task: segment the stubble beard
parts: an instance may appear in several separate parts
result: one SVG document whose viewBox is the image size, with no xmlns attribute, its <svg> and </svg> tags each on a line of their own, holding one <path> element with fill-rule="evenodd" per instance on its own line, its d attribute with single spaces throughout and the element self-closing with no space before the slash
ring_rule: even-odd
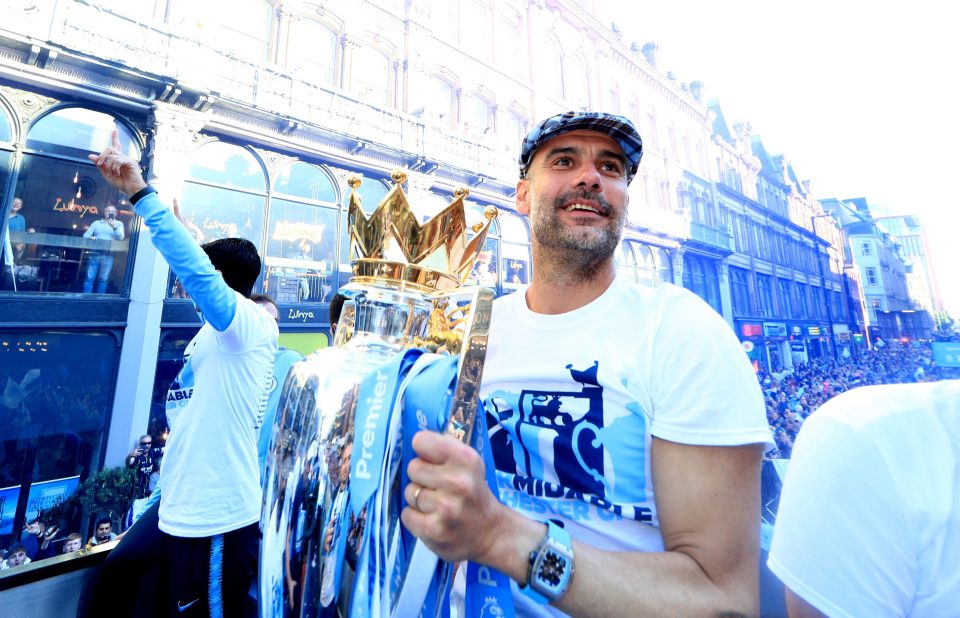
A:
<svg viewBox="0 0 960 618">
<path fill-rule="evenodd" d="M 539 215 L 532 222 L 532 235 L 545 259 L 536 267 L 547 270 L 554 274 L 564 274 L 578 280 L 589 280 L 594 278 L 612 258 L 620 242 L 626 214 L 624 209 L 616 210 L 601 195 L 580 191 L 564 194 L 552 200 L 543 200 L 537 203 Z M 590 225 L 566 226 L 559 219 L 560 208 L 578 197 L 599 203 L 602 215 L 606 216 L 605 225 Z"/>
</svg>

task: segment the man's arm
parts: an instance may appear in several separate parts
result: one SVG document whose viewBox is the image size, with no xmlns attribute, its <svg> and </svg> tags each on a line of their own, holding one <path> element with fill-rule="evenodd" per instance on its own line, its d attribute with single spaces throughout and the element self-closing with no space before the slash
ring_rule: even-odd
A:
<svg viewBox="0 0 960 618">
<path fill-rule="evenodd" d="M 203 314 L 204 319 L 220 332 L 226 331 L 236 314 L 236 296 L 213 266 L 205 253 L 197 244 L 174 214 L 160 202 L 154 192 L 138 198 L 134 204 L 136 210 L 150 230 L 153 243 Z M 131 198 L 147 187 L 137 162 L 121 153 L 117 131 L 113 131 L 112 145 L 97 155 L 89 155 L 107 182 Z"/>
<path fill-rule="evenodd" d="M 826 614 L 821 612 L 798 595 L 788 588 L 785 588 L 786 604 L 789 618 L 826 618 Z"/>
<path fill-rule="evenodd" d="M 124 224 L 118 221 L 115 221 L 115 226 L 112 228 L 114 237 L 117 240 L 124 240 Z"/>
<path fill-rule="evenodd" d="M 82 236 L 84 237 L 82 238 L 89 238 L 92 236 L 93 232 L 93 227 L 96 223 L 96 221 L 94 221 L 84 232 Z"/>
<path fill-rule="evenodd" d="M 559 609 L 574 616 L 621 615 L 668 616 L 735 614 L 755 615 L 758 610 L 759 505 L 760 446 L 712 447 L 682 445 L 654 438 L 652 469 L 665 552 L 609 552 L 574 540 L 575 572 L 568 593 L 554 605 Z M 408 506 L 402 513 L 402 522 L 440 557 L 451 561 L 470 560 L 499 569 L 517 582 L 527 583 L 528 557 L 545 535 L 546 527 L 500 504 L 485 485 L 482 460 L 476 452 L 450 437 L 422 431 L 413 439 L 418 458 L 408 466 L 411 482 L 405 490 L 408 504 L 413 504 L 417 488 L 423 487 L 418 498 L 419 511 Z"/>
</svg>

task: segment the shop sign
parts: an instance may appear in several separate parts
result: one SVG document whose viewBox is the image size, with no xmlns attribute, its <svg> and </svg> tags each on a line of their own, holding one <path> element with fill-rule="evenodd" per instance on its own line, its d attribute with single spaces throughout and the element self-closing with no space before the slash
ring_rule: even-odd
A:
<svg viewBox="0 0 960 618">
<path fill-rule="evenodd" d="M 840 323 L 838 324 L 834 323 L 832 326 L 833 331 L 835 334 L 848 333 L 850 332 L 849 325 Z"/>
<path fill-rule="evenodd" d="M 741 332 L 742 336 L 747 337 L 752 337 L 761 336 L 763 331 L 761 324 L 753 323 L 746 323 L 741 325 Z"/>
<path fill-rule="evenodd" d="M 208 230 L 213 232 L 221 237 L 235 237 L 238 231 L 238 227 L 236 223 L 228 222 L 222 222 L 216 219 L 205 217 L 201 226 L 204 230 Z"/>
<path fill-rule="evenodd" d="M 282 322 L 287 323 L 293 322 L 296 323 L 317 323 L 321 320 L 318 318 L 319 312 L 315 311 L 312 309 L 306 309 L 295 307 L 289 307 L 284 309 L 286 310 L 281 312 Z"/>
<path fill-rule="evenodd" d="M 849 342 L 850 340 L 850 334 L 847 330 L 847 332 L 838 332 L 836 335 L 838 340 L 842 342 Z"/>
<path fill-rule="evenodd" d="M 753 351 L 755 347 L 754 343 L 751 341 L 747 340 L 742 342 L 743 348 L 745 352 L 749 353 Z"/>
<path fill-rule="evenodd" d="M 793 325 L 790 330 L 791 334 L 791 336 L 801 336 L 802 334 L 802 328 L 799 326 Z"/>
<path fill-rule="evenodd" d="M 856 333 L 853 335 L 853 339 L 854 343 L 859 344 L 864 344 L 865 342 L 865 338 L 863 334 L 861 333 Z"/>
<path fill-rule="evenodd" d="M 763 325 L 764 336 L 769 337 L 787 337 L 787 328 L 785 323 L 775 323 L 765 322 Z"/>
<path fill-rule="evenodd" d="M 279 221 L 276 225 L 272 238 L 274 240 L 296 241 L 300 239 L 305 239 L 316 244 L 321 242 L 324 225 L 317 225 L 300 222 Z"/>
<path fill-rule="evenodd" d="M 791 342 L 790 347 L 791 347 L 791 351 L 796 352 L 805 352 L 805 345 L 801 342 Z"/>
<path fill-rule="evenodd" d="M 813 336 L 817 337 L 821 336 L 821 328 L 818 326 L 810 326 L 807 328 L 808 334 L 809 336 Z"/>
</svg>

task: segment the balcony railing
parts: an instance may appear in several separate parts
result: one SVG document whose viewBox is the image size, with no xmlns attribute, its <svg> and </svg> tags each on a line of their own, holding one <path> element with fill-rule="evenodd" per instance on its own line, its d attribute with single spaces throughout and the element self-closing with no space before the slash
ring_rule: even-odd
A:
<svg viewBox="0 0 960 618">
<path fill-rule="evenodd" d="M 477 141 L 456 133 L 453 128 L 419 120 L 392 108 L 370 103 L 338 89 L 309 82 L 277 65 L 246 58 L 229 50 L 219 49 L 200 39 L 181 35 L 167 24 L 155 22 L 144 23 L 85 2 L 67 0 L 55 3 L 38 3 L 26 9 L 17 3 L 0 1 L 0 14 L 4 15 L 0 29 L 111 62 L 169 80 L 182 87 L 210 93 L 217 98 L 264 110 L 328 130 L 358 141 L 377 144 L 425 159 L 439 162 L 493 178 L 514 178 L 516 173 L 515 156 L 492 142 Z"/>
<path fill-rule="evenodd" d="M 730 236 L 727 230 L 723 229 L 714 228 L 695 221 L 690 221 L 690 239 L 701 243 L 729 251 L 731 248 Z"/>
</svg>

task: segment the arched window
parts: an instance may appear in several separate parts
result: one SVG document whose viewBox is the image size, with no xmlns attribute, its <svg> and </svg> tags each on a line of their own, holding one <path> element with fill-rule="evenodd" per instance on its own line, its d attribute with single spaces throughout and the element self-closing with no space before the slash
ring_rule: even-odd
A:
<svg viewBox="0 0 960 618">
<path fill-rule="evenodd" d="M 352 190 L 348 189 L 344 194 L 341 200 L 343 209 L 341 213 L 340 238 L 339 262 L 338 267 L 340 287 L 348 281 L 352 273 L 351 261 L 356 257 L 350 254 L 350 236 L 346 226 L 347 208 Z M 388 186 L 380 179 L 364 177 L 357 191 L 360 198 L 363 211 L 368 216 L 372 214 L 389 191 Z"/>
<path fill-rule="evenodd" d="M 10 214 L 6 221 L 2 250 L 3 260 L 2 289 L 19 292 L 122 294 L 128 266 L 130 238 L 135 232 L 135 215 L 125 196 L 107 184 L 86 156 L 92 152 L 98 152 L 109 144 L 114 130 L 118 131 L 122 151 L 136 160 L 140 159 L 139 139 L 130 129 L 111 115 L 78 107 L 59 108 L 41 117 L 27 132 L 24 153 L 12 196 L 3 196 L 3 205 Z M 6 187 L 7 154 L 0 145 L 1 186 Z"/>
<path fill-rule="evenodd" d="M 501 116 L 501 124 L 498 132 L 500 136 L 501 142 L 511 149 L 519 149 L 521 143 L 526 133 L 523 118 L 519 113 L 511 110 L 507 110 Z"/>
<path fill-rule="evenodd" d="M 287 65 L 299 78 L 312 83 L 328 86 L 338 86 L 337 66 L 340 47 L 338 33 L 323 23 L 310 19 L 299 19 L 292 21 L 287 46 Z"/>
<path fill-rule="evenodd" d="M 454 88 L 448 81 L 438 76 L 433 76 L 427 80 L 421 99 L 424 103 L 427 117 L 439 123 L 450 124 L 455 117 L 455 111 Z"/>
<path fill-rule="evenodd" d="M 222 238 L 238 237 L 249 239 L 263 256 L 263 216 L 265 211 L 267 179 L 261 163 L 251 151 L 236 145 L 218 141 L 211 141 L 202 145 L 193 152 L 181 203 L 181 213 L 188 229 L 198 242 L 203 243 Z M 171 297 L 181 297 L 182 291 L 175 284 L 172 275 L 168 292 Z"/>
<path fill-rule="evenodd" d="M 629 281 L 635 283 L 637 282 L 637 264 L 633 249 L 636 244 L 630 241 L 623 240 L 617 251 L 615 251 L 614 258 L 618 275 L 625 278 Z"/>
<path fill-rule="evenodd" d="M 674 283 L 673 266 L 671 256 L 662 248 L 658 247 L 655 251 L 656 263 L 658 274 L 658 278 L 661 283 Z"/>
<path fill-rule="evenodd" d="M 571 103 L 575 108 L 582 109 L 589 107 L 590 101 L 590 96 L 586 70 L 583 63 L 578 57 L 573 56 L 569 56 L 564 59 L 563 66 L 563 89 L 565 99 Z"/>
<path fill-rule="evenodd" d="M 513 10 L 502 7 L 496 26 L 496 30 L 494 35 L 495 43 L 494 52 L 498 66 L 515 76 L 524 74 L 525 63 L 524 46 L 526 39 L 524 34 L 522 20 L 519 14 Z"/>
<path fill-rule="evenodd" d="M 499 254 L 499 230 L 498 219 L 494 219 L 489 229 L 482 249 L 479 253 L 467 281 L 467 285 L 478 285 L 496 289 L 498 280 L 498 267 L 500 263 Z M 476 223 L 482 223 L 486 221 L 484 214 L 485 206 L 467 201 L 466 210 L 467 225 L 471 226 Z M 472 239 L 474 234 L 469 235 Z"/>
<path fill-rule="evenodd" d="M 525 223 L 519 215 L 501 209 L 499 217 L 501 236 L 501 244 L 502 258 L 500 271 L 501 275 L 501 284 L 504 294 L 518 289 L 519 285 L 529 283 L 530 271 L 530 257 L 529 232 Z"/>
<path fill-rule="evenodd" d="M 331 291 L 337 289 L 336 251 L 339 211 L 337 190 L 330 176 L 321 168 L 304 162 L 296 161 L 283 168 L 275 177 L 271 194 L 264 282 L 265 291 L 273 296 L 278 303 L 319 302 L 329 301 Z"/>
<path fill-rule="evenodd" d="M 353 54 L 351 73 L 351 92 L 360 99 L 372 105 L 386 107 L 392 106 L 391 91 L 391 72 L 390 59 L 383 53 L 374 48 L 363 46 L 356 49 Z"/>
<path fill-rule="evenodd" d="M 544 68 L 543 75 L 545 79 L 544 86 L 547 94 L 561 100 L 564 96 L 564 85 L 563 66 L 561 60 L 562 55 L 559 45 L 554 41 L 550 40 L 547 44 L 544 45 L 540 57 L 544 64 Z"/>
<path fill-rule="evenodd" d="M 464 97 L 461 116 L 462 122 L 466 131 L 475 136 L 485 136 L 492 127 L 492 106 L 489 101 L 480 95 L 472 94 Z"/>
<path fill-rule="evenodd" d="M 638 243 L 634 245 L 636 256 L 639 283 L 652 287 L 657 287 L 659 284 L 656 265 L 654 256 L 650 248 L 642 244 Z"/>
<path fill-rule="evenodd" d="M 4 106 L 0 102 L 0 142 L 9 142 L 13 141 L 13 135 L 12 124 L 8 117 Z"/>
<path fill-rule="evenodd" d="M 491 40 L 491 10 L 487 0 L 461 0 L 459 5 L 461 16 L 460 41 L 468 52 L 480 59 L 489 59 L 492 51 Z"/>
</svg>

